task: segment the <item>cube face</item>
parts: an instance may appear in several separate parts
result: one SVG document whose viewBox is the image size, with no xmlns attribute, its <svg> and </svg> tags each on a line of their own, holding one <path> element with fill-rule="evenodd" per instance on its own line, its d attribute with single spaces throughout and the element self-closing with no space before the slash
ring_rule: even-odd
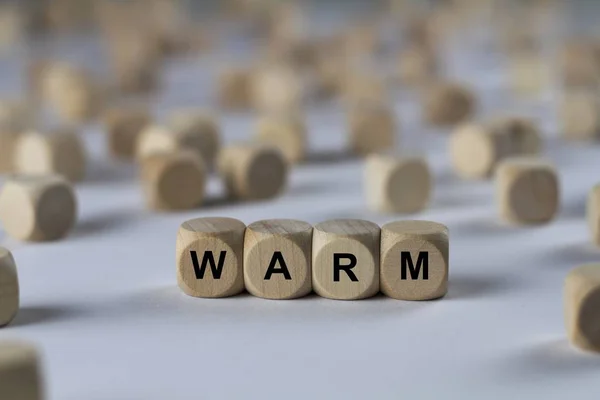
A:
<svg viewBox="0 0 600 400">
<path fill-rule="evenodd" d="M 366 298 L 375 295 L 379 289 L 379 246 L 380 230 L 378 226 L 371 222 L 359 220 L 335 220 L 323 222 L 315 226 L 313 234 L 313 246 L 312 265 L 313 288 L 316 293 L 323 297 L 342 300 L 354 300 Z"/>
<path fill-rule="evenodd" d="M 350 147 L 355 154 L 364 155 L 377 152 L 381 152 L 392 149 L 396 142 L 396 122 L 392 111 L 376 103 L 374 104 L 360 104 L 352 110 L 349 117 L 350 141 Z"/>
<path fill-rule="evenodd" d="M 34 347 L 26 343 L 14 342 L 0 342 L 0 398 L 5 399 L 34 400 L 41 400 L 43 397 L 43 387 L 40 376 L 38 355 Z"/>
<path fill-rule="evenodd" d="M 36 217 L 39 234 L 34 236 L 33 239 L 46 240 L 56 240 L 64 237 L 71 230 L 75 223 L 77 206 L 75 195 L 73 190 L 69 185 L 63 184 L 56 184 L 48 187 L 39 195 L 36 211 Z"/>
<path fill-rule="evenodd" d="M 225 148 L 220 154 L 218 164 L 219 173 L 223 177 L 228 194 L 233 198 L 248 200 L 258 200 L 272 198 L 279 194 L 287 184 L 288 166 L 281 152 L 272 146 L 261 144 L 240 144 Z"/>
<path fill-rule="evenodd" d="M 418 158 L 408 158 L 400 161 L 389 177 L 386 187 L 386 198 L 388 198 L 391 211 L 405 213 L 415 213 L 424 209 L 427 205 L 429 201 L 431 189 L 431 177 L 428 166 L 424 159 Z"/>
<path fill-rule="evenodd" d="M 374 247 L 369 249 L 356 240 L 345 238 L 329 241 L 315 253 L 313 259 L 313 283 L 315 292 L 323 297 L 341 300 L 355 300 L 373 296 L 379 289 L 379 258 Z"/>
<path fill-rule="evenodd" d="M 450 141 L 450 153 L 454 171 L 461 177 L 467 179 L 482 179 L 490 176 L 497 161 L 500 155 L 500 150 L 497 138 L 483 126 L 469 123 L 459 126 L 451 136 Z"/>
<path fill-rule="evenodd" d="M 579 140 L 586 140 L 597 139 L 600 134 L 600 116 L 599 118 L 600 103 L 595 94 L 591 94 L 576 91 L 567 93 L 563 101 L 561 112 L 562 122 L 562 131 L 566 139 Z"/>
<path fill-rule="evenodd" d="M 440 126 L 448 126 L 457 124 L 463 122 L 472 115 L 475 110 L 475 100 L 473 94 L 466 88 L 460 85 L 453 83 L 443 83 L 430 89 L 425 98 L 424 111 L 425 118 L 429 123 Z"/>
<path fill-rule="evenodd" d="M 311 271 L 312 227 L 308 223 L 291 220 L 269 220 L 254 223 L 248 226 L 245 234 L 244 249 L 244 279 L 247 290 L 252 294 L 259 297 L 271 299 L 291 299 L 300 297 L 309 293 L 312 288 Z"/>
<path fill-rule="evenodd" d="M 13 258 L 10 252 L 0 246 L 0 327 L 4 326 L 11 322 L 17 313 L 19 306 L 19 286 L 16 266 Z"/>
<path fill-rule="evenodd" d="M 443 225 L 427 221 L 401 221 L 390 223 L 382 227 L 381 251 L 381 291 L 386 295 L 395 299 L 408 300 L 429 300 L 444 296 L 447 291 L 448 273 L 449 269 L 448 260 L 449 255 L 448 242 L 448 229 Z"/>
<path fill-rule="evenodd" d="M 136 144 L 140 134 L 150 123 L 151 119 L 148 111 L 141 109 L 128 109 L 122 110 L 117 109 L 107 112 L 106 125 L 108 148 L 113 157 L 125 159 L 132 159 L 135 155 Z"/>
<path fill-rule="evenodd" d="M 571 342 L 576 346 L 583 349 L 598 352 L 600 352 L 600 315 L 598 312 L 600 305 L 600 264 L 590 264 L 578 267 L 572 270 L 567 276 L 565 283 L 565 322 L 568 336 Z"/>
<path fill-rule="evenodd" d="M 559 202 L 559 185 L 557 176 L 552 167 L 539 160 L 528 158 L 515 158 L 506 160 L 498 166 L 496 180 L 498 198 L 501 217 L 511 223 L 534 224 L 546 223 L 553 219 L 558 210 Z"/>
<path fill-rule="evenodd" d="M 366 183 L 365 187 L 367 202 L 371 209 L 379 212 L 414 213 L 422 210 L 428 205 L 431 189 L 431 175 L 425 159 L 418 157 L 397 157 L 375 154 L 368 157 L 366 164 Z"/>
<path fill-rule="evenodd" d="M 182 210 L 189 209 L 199 206 L 204 198 L 206 179 L 206 171 L 200 156 L 190 152 L 181 151 L 170 153 L 156 154 L 146 157 L 142 163 L 142 174 L 148 205 L 152 208 L 158 210 Z"/>
<path fill-rule="evenodd" d="M 240 293 L 244 289 L 243 268 L 243 245 L 245 226 L 242 222 L 227 218 L 201 218 L 184 222 L 178 231 L 176 256 L 178 285 L 189 296 L 213 298 L 232 296 Z"/>
</svg>

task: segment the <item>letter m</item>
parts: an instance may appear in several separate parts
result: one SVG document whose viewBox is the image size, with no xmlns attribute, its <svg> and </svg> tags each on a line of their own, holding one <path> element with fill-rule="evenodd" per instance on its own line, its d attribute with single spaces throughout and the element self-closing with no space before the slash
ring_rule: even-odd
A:
<svg viewBox="0 0 600 400">
<path fill-rule="evenodd" d="M 417 280 L 422 267 L 423 270 L 423 279 L 426 280 L 428 279 L 428 252 L 419 252 L 415 268 L 410 252 L 406 251 L 401 251 L 401 279 L 404 280 L 408 279 L 407 276 L 407 268 L 409 271 L 411 280 Z"/>
<path fill-rule="evenodd" d="M 214 255 L 212 251 L 205 251 L 202 260 L 201 264 L 199 264 L 197 255 L 196 251 L 190 251 L 192 261 L 196 279 L 203 279 L 205 274 L 206 268 L 208 262 L 214 279 L 220 279 L 222 273 L 226 255 L 226 251 L 221 251 L 219 257 L 218 263 L 215 263 Z"/>
</svg>

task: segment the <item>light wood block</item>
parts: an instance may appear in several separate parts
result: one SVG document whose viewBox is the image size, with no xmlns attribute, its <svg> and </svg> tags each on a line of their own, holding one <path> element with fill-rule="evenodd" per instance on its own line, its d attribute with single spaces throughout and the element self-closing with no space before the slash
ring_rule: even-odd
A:
<svg viewBox="0 0 600 400">
<path fill-rule="evenodd" d="M 596 140 L 600 139 L 600 98 L 596 93 L 585 91 L 571 91 L 564 94 L 560 111 L 560 115 L 562 122 L 562 128 L 561 132 L 566 139 L 575 140 Z"/>
<path fill-rule="evenodd" d="M 245 233 L 244 248 L 244 278 L 246 289 L 255 296 L 270 299 L 294 299 L 307 295 L 312 289 L 311 261 L 312 241 L 312 226 L 306 222 L 286 219 L 256 221 L 248 226 Z"/>
<path fill-rule="evenodd" d="M 600 81 L 600 65 L 597 58 L 597 49 L 594 43 L 584 41 L 568 42 L 559 55 L 559 64 L 561 71 L 563 84 L 568 88 L 597 88 Z"/>
<path fill-rule="evenodd" d="M 207 111 L 190 109 L 185 109 L 173 113 L 170 117 L 168 125 L 173 132 L 177 143 L 177 148 L 184 149 L 188 149 L 199 153 L 208 167 L 213 168 L 216 158 L 221 146 L 220 129 L 216 118 Z"/>
<path fill-rule="evenodd" d="M 182 291 L 190 296 L 214 298 L 231 296 L 241 293 L 244 289 L 243 260 L 245 224 L 235 219 L 225 218 L 208 217 L 189 220 L 183 223 L 180 227 L 177 235 L 176 258 L 178 284 Z"/>
<path fill-rule="evenodd" d="M 190 209 L 200 206 L 204 198 L 207 178 L 207 172 L 203 161 L 197 153 L 186 151 L 177 151 L 154 154 L 144 158 L 141 162 L 142 168 L 142 181 L 147 204 L 151 209 L 160 210 L 183 210 Z"/>
<path fill-rule="evenodd" d="M 447 292 L 449 268 L 449 232 L 447 227 L 439 223 L 428 221 L 407 221 L 390 222 L 381 228 L 381 291 L 389 297 L 402 300 L 428 300 L 443 297 Z"/>
<path fill-rule="evenodd" d="M 58 175 L 16 175 L 8 177 L 0 193 L 0 218 L 5 230 L 10 236 L 20 240 L 33 241 L 49 241 L 61 239 L 66 236 L 73 226 L 76 220 L 77 210 L 77 203 L 75 193 L 70 183 Z"/>
<path fill-rule="evenodd" d="M 44 391 L 40 368 L 40 361 L 38 353 L 35 347 L 31 344 L 25 342 L 7 341 L 0 341 L 0 398 L 8 400 L 42 400 L 44 397 Z"/>
<path fill-rule="evenodd" d="M 56 62 L 46 64 L 41 76 L 42 92 L 45 100 L 49 102 L 61 118 L 67 122 L 80 123 L 86 122 L 97 115 L 100 111 L 102 104 L 102 99 L 101 92 L 97 84 L 89 74 L 85 71 L 68 64 Z"/>
<path fill-rule="evenodd" d="M 372 210 L 378 212 L 401 213 L 416 213 L 423 210 L 428 205 L 432 189 L 432 177 L 426 160 L 422 157 L 404 157 L 388 155 L 373 154 L 367 158 L 365 165 L 365 193 L 368 207 Z"/>
<path fill-rule="evenodd" d="M 330 220 L 315 225 L 313 231 L 312 275 L 314 292 L 323 297 L 341 300 L 355 300 L 367 298 L 375 295 L 379 290 L 379 263 L 380 227 L 371 222 L 360 220 Z"/>
<path fill-rule="evenodd" d="M 267 113 L 293 112 L 302 108 L 304 98 L 303 89 L 303 83 L 299 77 L 299 73 L 290 66 L 274 65 L 272 66 L 264 67 L 254 72 L 252 80 L 252 94 L 254 107 L 258 110 Z"/>
<path fill-rule="evenodd" d="M 271 145 L 279 149 L 286 159 L 289 164 L 295 164 L 303 160 L 306 155 L 308 142 L 306 125 L 302 117 L 297 114 L 289 114 L 285 113 L 283 114 L 269 115 L 261 118 L 257 124 L 255 137 L 260 141 Z"/>
<path fill-rule="evenodd" d="M 598 329 L 600 322 L 600 314 L 598 311 L 600 308 L 600 264 L 590 264 L 578 267 L 570 271 L 566 278 L 564 287 L 565 323 L 568 337 L 572 344 L 582 349 L 596 352 L 600 352 L 600 332 Z"/>
<path fill-rule="evenodd" d="M 252 87 L 253 71 L 248 68 L 240 68 L 236 69 L 230 68 L 220 70 L 217 83 L 217 96 L 220 107 L 226 110 L 245 110 L 251 108 L 253 103 L 253 91 Z"/>
<path fill-rule="evenodd" d="M 559 202 L 559 184 L 557 175 L 553 166 L 543 160 L 533 157 L 513 157 L 505 160 L 498 165 L 496 172 L 496 193 L 500 216 L 506 221 L 519 224 L 539 224 L 551 221 L 558 212 Z"/>
<path fill-rule="evenodd" d="M 228 195 L 233 198 L 249 200 L 256 200 L 273 198 L 282 192 L 287 183 L 289 168 L 282 153 L 277 149 L 271 146 L 257 143 L 243 143 L 227 146 L 220 152 L 218 163 L 218 170 L 220 175 L 224 180 Z"/>
<path fill-rule="evenodd" d="M 587 201 L 587 210 L 586 210 L 588 226 L 592 242 L 595 246 L 600 246 L 600 184 L 596 185 L 590 190 Z"/>
<path fill-rule="evenodd" d="M 105 126 L 109 151 L 112 156 L 119 159 L 130 160 L 135 158 L 136 146 L 139 136 L 144 129 L 150 125 L 151 121 L 151 117 L 149 112 L 145 107 L 129 106 L 120 106 L 122 107 L 112 109 L 107 112 L 105 116 Z"/>
<path fill-rule="evenodd" d="M 32 131 L 22 135 L 16 143 L 14 159 L 16 172 L 27 174 L 58 174 L 63 176 L 71 182 L 79 182 L 85 178 L 87 157 L 83 142 L 77 133 L 68 129 L 63 129 L 44 134 Z"/>
<path fill-rule="evenodd" d="M 434 84 L 426 91 L 423 106 L 423 113 L 426 121 L 431 124 L 438 126 L 453 126 L 465 121 L 474 114 L 476 106 L 475 96 L 469 89 L 459 84 L 443 82 Z"/>
<path fill-rule="evenodd" d="M 541 136 L 537 128 L 530 120 L 517 117 L 500 118 L 484 124 L 472 123 L 466 123 L 457 127 L 451 135 L 449 145 L 452 164 L 454 170 L 462 179 L 485 179 L 491 177 L 499 162 L 510 156 L 531 155 L 540 154 L 542 147 Z"/>
<path fill-rule="evenodd" d="M 19 284 L 17 270 L 14 259 L 10 251 L 0 246 L 0 327 L 7 325 L 13 320 L 17 313 L 19 308 Z"/>
<path fill-rule="evenodd" d="M 439 66 L 434 54 L 428 49 L 422 47 L 412 46 L 400 53 L 397 72 L 400 83 L 410 86 L 419 86 L 424 84 L 436 77 L 438 73 Z"/>
<path fill-rule="evenodd" d="M 376 103 L 387 104 L 389 96 L 387 88 L 383 79 L 378 75 L 354 71 L 346 71 L 346 77 L 342 76 L 343 80 L 343 99 L 350 107 L 361 106 L 365 103 Z"/>
<path fill-rule="evenodd" d="M 544 89 L 549 87 L 552 78 L 548 60 L 544 59 L 541 54 L 527 52 L 525 53 L 520 52 L 511 58 L 509 68 L 511 88 L 518 95 L 525 97 L 539 95 Z"/>
<path fill-rule="evenodd" d="M 396 145 L 398 133 L 398 124 L 393 111 L 382 104 L 364 103 L 355 106 L 350 112 L 348 117 L 349 121 L 349 137 L 350 147 L 353 153 L 361 155 L 367 155 L 371 153 L 384 152 L 392 149 Z"/>
<path fill-rule="evenodd" d="M 491 177 L 495 169 L 498 162 L 510 154 L 510 144 L 509 137 L 500 131 L 490 129 L 490 127 L 483 124 L 471 123 L 467 123 L 459 126 L 455 129 L 450 138 L 449 146 L 451 159 L 453 168 L 457 175 L 465 179 L 485 179 Z"/>
</svg>

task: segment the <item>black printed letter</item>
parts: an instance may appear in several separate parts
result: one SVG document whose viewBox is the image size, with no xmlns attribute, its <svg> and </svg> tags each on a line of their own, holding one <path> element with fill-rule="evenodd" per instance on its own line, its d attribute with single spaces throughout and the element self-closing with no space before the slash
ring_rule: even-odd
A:
<svg viewBox="0 0 600 400">
<path fill-rule="evenodd" d="M 221 251 L 219 257 L 218 264 L 215 264 L 214 256 L 212 251 L 205 251 L 204 254 L 201 265 L 199 266 L 197 255 L 196 251 L 190 251 L 191 256 L 196 279 L 203 279 L 205 272 L 206 268 L 206 264 L 209 263 L 214 279 L 220 279 L 222 272 L 226 255 L 226 251 Z"/>
<path fill-rule="evenodd" d="M 264 280 L 270 280 L 273 273 L 283 273 L 285 280 L 292 280 L 291 276 L 281 252 L 277 251 L 276 253 L 275 251 L 271 260 L 268 268 L 265 275 Z M 274 268 L 278 261 L 280 268 Z"/>
<path fill-rule="evenodd" d="M 428 281 L 428 252 L 419 252 L 416 268 L 413 263 L 410 252 L 406 251 L 401 251 L 401 279 L 406 281 L 407 277 L 407 266 L 410 271 L 410 277 L 414 280 L 419 278 L 419 273 L 421 269 L 421 266 L 423 266 L 423 279 Z"/>
<path fill-rule="evenodd" d="M 351 269 L 355 267 L 357 263 L 357 260 L 355 255 L 348 253 L 334 253 L 334 281 L 339 283 L 340 279 L 340 270 L 343 270 L 347 274 L 351 281 L 356 282 L 359 280 Z M 350 260 L 347 265 L 340 265 L 340 259 L 345 258 Z"/>
</svg>

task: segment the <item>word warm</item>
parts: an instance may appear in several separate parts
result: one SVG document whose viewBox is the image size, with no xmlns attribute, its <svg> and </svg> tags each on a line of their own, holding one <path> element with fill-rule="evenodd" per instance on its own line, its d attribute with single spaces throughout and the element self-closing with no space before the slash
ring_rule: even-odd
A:
<svg viewBox="0 0 600 400">
<path fill-rule="evenodd" d="M 200 218 L 184 222 L 179 229 L 177 241 L 177 277 L 180 288 L 189 296 L 214 298 L 232 296 L 245 290 L 256 296 L 269 299 L 295 299 L 313 292 L 323 297 L 341 300 L 357 300 L 373 296 L 380 291 L 389 297 L 406 300 L 425 300 L 443 297 L 447 291 L 448 273 L 448 230 L 444 225 L 427 221 L 398 221 L 389 223 L 381 227 L 369 221 L 347 219 L 326 221 L 313 226 L 305 222 L 285 219 L 258 221 L 247 226 L 240 221 L 229 218 Z"/>
</svg>

